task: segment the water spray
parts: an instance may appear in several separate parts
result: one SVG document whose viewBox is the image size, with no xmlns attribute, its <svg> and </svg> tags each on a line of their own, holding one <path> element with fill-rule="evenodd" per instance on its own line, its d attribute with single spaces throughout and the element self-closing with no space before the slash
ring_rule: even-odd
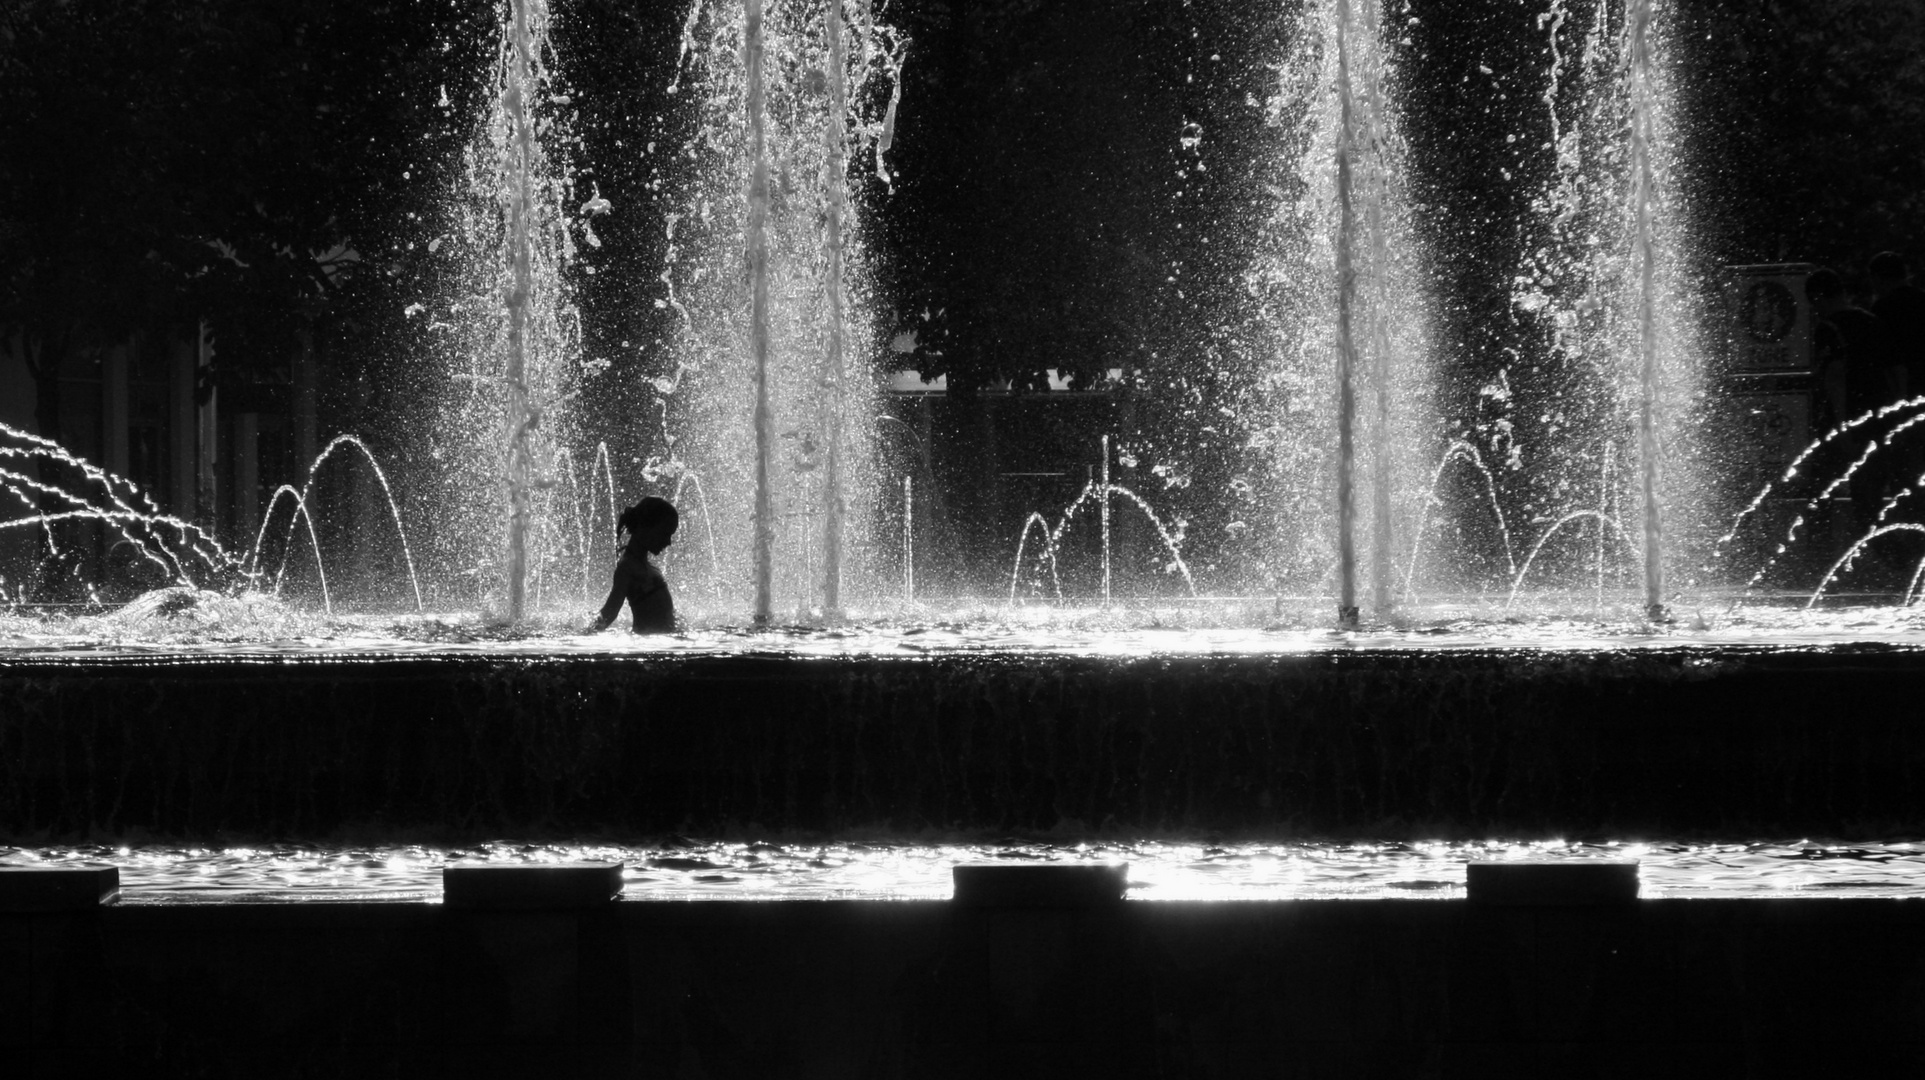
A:
<svg viewBox="0 0 1925 1080">
<path fill-rule="evenodd" d="M 747 267 L 751 285 L 750 342 L 754 396 L 753 414 L 755 457 L 753 469 L 754 501 L 751 548 L 754 580 L 753 624 L 766 627 L 772 620 L 772 588 L 775 527 L 770 471 L 775 437 L 770 392 L 770 342 L 769 257 L 767 231 L 770 202 L 769 167 L 766 144 L 766 106 L 764 81 L 763 0 L 746 0 L 743 53 L 752 166 L 748 192 Z"/>
<path fill-rule="evenodd" d="M 1651 159 L 1654 109 L 1650 47 L 1651 0 L 1629 0 L 1626 31 L 1629 41 L 1629 82 L 1632 114 L 1630 145 L 1632 168 L 1632 196 L 1636 220 L 1634 251 L 1639 273 L 1640 397 L 1638 420 L 1644 552 L 1643 561 L 1645 615 L 1653 622 L 1670 621 L 1663 603 L 1662 511 L 1659 489 L 1661 469 L 1656 397 L 1660 391 L 1658 368 L 1654 170 Z"/>
<path fill-rule="evenodd" d="M 535 210 L 530 178 L 535 154 L 535 134 L 530 112 L 534 86 L 531 57 L 533 45 L 528 8 L 531 0 L 514 0 L 510 30 L 508 69 L 501 100 L 510 124 L 511 182 L 508 229 L 512 282 L 505 299 L 509 317 L 508 355 L 504 377 L 508 393 L 507 486 L 509 503 L 507 584 L 508 594 L 507 617 L 512 621 L 520 621 L 526 613 L 527 543 L 535 472 L 529 442 L 540 415 L 531 405 L 527 377 L 527 336 L 532 289 L 530 220 Z"/>
<path fill-rule="evenodd" d="M 1356 403 L 1355 386 L 1356 348 L 1352 326 L 1356 289 L 1354 254 L 1356 223 L 1352 192 L 1355 149 L 1355 131 L 1349 65 L 1348 25 L 1350 20 L 1350 0 L 1336 0 L 1336 38 L 1338 57 L 1338 90 L 1341 112 L 1336 151 L 1337 189 L 1340 217 L 1336 249 L 1338 296 L 1337 378 L 1339 391 L 1337 512 L 1339 593 L 1337 618 L 1340 628 L 1354 628 L 1359 624 L 1355 530 L 1356 516 L 1354 484 Z"/>
<path fill-rule="evenodd" d="M 845 301 L 843 225 L 847 209 L 847 77 L 843 17 L 840 0 L 831 0 L 823 13 L 828 50 L 827 77 L 828 106 L 824 124 L 826 197 L 823 242 L 826 313 L 824 368 L 825 397 L 823 423 L 825 447 L 823 478 L 824 520 L 823 617 L 833 619 L 840 616 L 844 511 L 841 468 L 842 393 L 845 374 Z"/>
</svg>

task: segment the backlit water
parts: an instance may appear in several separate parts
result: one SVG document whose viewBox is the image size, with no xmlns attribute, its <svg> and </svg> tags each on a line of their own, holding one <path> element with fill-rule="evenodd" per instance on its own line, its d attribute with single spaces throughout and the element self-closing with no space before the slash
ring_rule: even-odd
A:
<svg viewBox="0 0 1925 1080">
<path fill-rule="evenodd" d="M 625 864 L 625 899 L 633 901 L 948 899 L 953 865 L 989 861 L 1128 862 L 1131 897 L 1137 900 L 1462 899 L 1466 863 L 1473 859 L 1638 859 L 1644 898 L 1925 897 L 1925 840 L 1848 845 L 1793 839 L 1738 843 L 1505 841 L 1410 843 L 1206 843 L 1148 840 L 1097 843 L 723 842 L 685 841 L 649 846 L 602 844 L 533 845 L 499 842 L 464 847 L 268 845 L 224 848 L 157 845 L 0 847 L 0 865 L 118 866 L 123 904 L 439 901 L 441 868 L 462 864 L 619 861 Z"/>
<path fill-rule="evenodd" d="M 1475 596 L 1408 609 L 1349 631 L 1330 628 L 1323 597 L 1216 598 L 1121 601 L 1110 607 L 951 602 L 940 611 L 919 605 L 851 612 L 847 621 L 804 623 L 758 630 L 695 616 L 682 634 L 639 637 L 625 632 L 585 633 L 591 614 L 538 616 L 513 625 L 467 613 L 324 615 L 260 595 L 192 594 L 191 602 L 169 605 L 163 592 L 108 614 L 0 608 L 0 665 L 9 658 L 254 657 L 339 662 L 386 656 L 473 655 L 528 657 L 766 655 L 805 657 L 890 657 L 985 653 L 1128 657 L 1300 654 L 1337 650 L 1514 650 L 1524 652 L 1607 652 L 1648 649 L 1769 650 L 1828 648 L 1925 649 L 1925 605 L 1893 606 L 1868 598 L 1839 597 L 1807 610 L 1801 597 L 1735 592 L 1676 609 L 1674 623 L 1653 624 L 1629 603 L 1597 608 L 1578 595 L 1554 607 L 1542 597 L 1528 610 L 1513 611 L 1500 596 Z"/>
</svg>

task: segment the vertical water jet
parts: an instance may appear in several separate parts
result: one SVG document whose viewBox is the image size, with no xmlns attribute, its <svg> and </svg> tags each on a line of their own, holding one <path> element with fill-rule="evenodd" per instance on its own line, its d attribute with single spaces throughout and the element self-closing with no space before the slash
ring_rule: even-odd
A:
<svg viewBox="0 0 1925 1080">
<path fill-rule="evenodd" d="M 1409 517 L 1398 510 L 1426 494 L 1414 481 L 1429 471 L 1432 422 L 1429 273 L 1424 238 L 1412 220 L 1397 102 L 1399 69 L 1394 50 L 1408 43 L 1359 0 L 1318 0 L 1302 5 L 1292 42 L 1276 67 L 1280 77 L 1266 117 L 1272 155 L 1285 167 L 1265 189 L 1272 208 L 1256 239 L 1246 282 L 1261 360 L 1251 371 L 1254 409 L 1237 408 L 1237 418 L 1251 425 L 1249 482 L 1231 485 L 1240 497 L 1258 496 L 1279 527 L 1276 541 L 1254 568 L 1286 591 L 1330 595 L 1334 570 L 1338 622 L 1354 626 L 1365 608 L 1383 612 L 1395 605 L 1396 540 Z"/>
<path fill-rule="evenodd" d="M 512 274 L 506 300 L 509 320 L 508 349 L 504 378 L 508 392 L 507 485 L 509 507 L 507 571 L 507 616 L 517 622 L 526 614 L 527 546 L 534 469 L 528 442 L 540 416 L 530 405 L 526 376 L 528 319 L 532 289 L 530 239 L 530 219 L 534 211 L 530 174 L 533 169 L 535 135 L 529 113 L 533 88 L 528 0 L 513 0 L 507 74 L 501 100 L 510 126 L 509 158 L 511 179 L 508 212 L 508 253 Z"/>
<path fill-rule="evenodd" d="M 1339 222 L 1336 240 L 1337 308 L 1338 454 L 1337 514 L 1339 591 L 1338 620 L 1342 626 L 1356 626 L 1358 618 L 1354 483 L 1356 404 L 1355 386 L 1356 350 L 1352 322 L 1356 297 L 1355 234 L 1357 226 L 1352 191 L 1355 149 L 1355 122 L 1350 74 L 1349 39 L 1350 1 L 1336 0 L 1337 89 L 1340 110 L 1336 150 L 1336 178 Z"/>
<path fill-rule="evenodd" d="M 1368 151 L 1365 174 L 1365 225 L 1369 237 L 1370 263 L 1380 289 L 1367 311 L 1374 400 L 1372 435 L 1372 517 L 1371 606 L 1381 614 L 1391 607 L 1392 554 L 1391 383 L 1391 341 L 1384 295 L 1390 259 L 1384 208 L 1389 195 L 1384 156 L 1386 103 L 1382 63 L 1372 63 L 1365 69 L 1361 114 L 1361 141 Z M 1367 1 L 1361 6 L 1361 29 L 1371 42 L 1380 42 L 1380 16 L 1375 4 Z"/>
<path fill-rule="evenodd" d="M 1105 607 L 1109 606 L 1112 598 L 1111 519 L 1110 436 L 1104 435 L 1101 440 L 1102 460 L 1100 470 L 1101 498 L 1100 505 L 1102 593 Z"/>
<path fill-rule="evenodd" d="M 770 470 L 775 428 L 770 396 L 770 348 L 767 224 L 770 198 L 766 135 L 766 108 L 763 67 L 763 0 L 746 0 L 742 55 L 746 81 L 746 103 L 751 160 L 746 237 L 747 270 L 750 282 L 750 328 L 751 380 L 754 390 L 753 419 L 755 452 L 753 475 L 752 567 L 754 578 L 753 622 L 766 626 L 772 619 L 773 548 L 775 536 Z"/>
<path fill-rule="evenodd" d="M 446 374 L 421 450 L 443 465 L 432 479 L 438 490 L 419 498 L 433 507 L 434 534 L 423 549 L 425 580 L 475 594 L 471 599 L 511 621 L 528 618 L 544 601 L 580 601 L 573 582 L 575 539 L 563 525 L 569 511 L 557 478 L 587 380 L 606 366 L 582 358 L 580 316 L 571 303 L 566 272 L 577 256 L 572 230 L 587 223 L 570 215 L 573 102 L 560 88 L 553 41 L 555 19 L 547 0 L 499 0 L 486 108 L 467 143 L 460 178 L 442 205 L 425 248 L 438 267 L 434 293 L 407 307 L 408 317 L 421 319 L 423 340 Z M 582 208 L 583 215 L 605 212 L 609 205 L 597 195 Z M 552 572 L 572 579 L 564 590 L 542 580 Z"/>
<path fill-rule="evenodd" d="M 841 0 L 829 0 L 824 13 L 827 48 L 826 81 L 828 108 L 824 123 L 825 222 L 823 235 L 825 314 L 823 431 L 824 435 L 823 493 L 824 517 L 823 609 L 825 617 L 835 618 L 841 611 L 842 549 L 844 501 L 841 476 L 843 383 L 845 375 L 845 300 L 843 223 L 847 208 L 847 61 Z"/>
<path fill-rule="evenodd" d="M 1530 363 L 1507 366 L 1513 444 L 1536 449 L 1528 469 L 1517 469 L 1518 495 L 1544 521 L 1557 521 L 1583 503 L 1610 515 L 1610 529 L 1622 530 L 1624 600 L 1649 619 L 1661 620 L 1676 589 L 1669 564 L 1690 564 L 1717 512 L 1701 465 L 1718 454 L 1719 431 L 1731 418 L 1707 394 L 1704 337 L 1714 287 L 1695 234 L 1689 187 L 1676 181 L 1692 169 L 1691 125 L 1672 86 L 1669 9 L 1657 0 L 1552 0 L 1536 20 L 1546 33 L 1550 63 L 1542 79 L 1544 171 L 1522 227 L 1511 300 L 1519 326 L 1536 332 L 1517 347 Z M 1578 586 L 1602 596 L 1597 552 L 1566 541 L 1547 550 L 1543 572 L 1550 587 Z M 1593 501 L 1582 496 L 1574 477 L 1596 472 L 1605 490 Z M 1519 146 L 1539 135 L 1520 131 Z"/>
<path fill-rule="evenodd" d="M 861 201 L 867 191 L 854 167 L 871 144 L 884 144 L 892 115 L 883 112 L 902 64 L 904 41 L 862 0 L 779 3 L 768 0 L 690 0 L 674 94 L 694 125 L 688 143 L 665 152 L 664 179 L 678 208 L 667 217 L 669 239 L 661 304 L 679 317 L 653 380 L 667 452 L 652 456 L 644 472 L 697 474 L 720 513 L 716 523 L 720 570 L 707 589 L 677 595 L 700 615 L 765 624 L 781 613 L 834 615 L 866 601 L 895 596 L 893 573 L 877 578 L 874 507 L 889 494 L 880 486 L 867 426 L 873 414 L 874 323 L 862 313 L 871 296 Z"/>
<path fill-rule="evenodd" d="M 1662 525 L 1657 399 L 1660 392 L 1656 287 L 1657 257 L 1654 236 L 1655 191 L 1651 157 L 1654 108 L 1649 34 L 1653 0 L 1629 0 L 1626 24 L 1631 122 L 1630 134 L 1631 194 L 1635 218 L 1634 251 L 1638 272 L 1637 299 L 1639 378 L 1638 426 L 1643 535 L 1644 610 L 1648 618 L 1664 619 Z"/>
</svg>

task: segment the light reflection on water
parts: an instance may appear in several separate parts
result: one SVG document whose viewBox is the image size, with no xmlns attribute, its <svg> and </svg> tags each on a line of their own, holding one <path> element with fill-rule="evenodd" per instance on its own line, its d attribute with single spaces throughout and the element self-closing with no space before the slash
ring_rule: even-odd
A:
<svg viewBox="0 0 1925 1080">
<path fill-rule="evenodd" d="M 439 869 L 454 864 L 619 861 L 626 864 L 626 898 L 637 901 L 716 900 L 947 899 L 952 865 L 988 861 L 1128 861 L 1132 898 L 1141 900 L 1432 899 L 1462 898 L 1466 862 L 1472 859 L 1610 858 L 1639 860 L 1643 896 L 1672 898 L 1925 897 L 1925 841 L 1843 845 L 1799 840 L 1781 843 L 1576 843 L 1572 842 L 1300 843 L 1212 844 L 1146 841 L 1060 845 L 1041 843 L 681 843 L 671 846 L 485 844 L 452 849 L 418 846 L 335 848 L 298 845 L 220 848 L 137 846 L 0 847 L 0 865 L 118 866 L 124 904 L 259 902 L 431 901 L 439 898 Z"/>
<path fill-rule="evenodd" d="M 580 633 L 584 618 L 538 617 L 512 628 L 469 614 L 319 616 L 266 599 L 208 599 L 166 614 L 151 604 L 97 616 L 0 611 L 0 659 L 141 658 L 155 661 L 263 657 L 340 661 L 393 657 L 515 656 L 542 659 L 756 655 L 798 657 L 1024 654 L 1107 657 L 1313 654 L 1346 649 L 1608 651 L 1684 647 L 1714 651 L 1837 646 L 1869 642 L 1925 651 L 1925 607 L 1843 606 L 1805 612 L 1789 604 L 1742 604 L 1729 599 L 1676 608 L 1677 623 L 1655 627 L 1625 613 L 1512 614 L 1486 599 L 1404 612 L 1395 619 L 1342 634 L 1326 627 L 1323 606 L 1263 599 L 1169 604 L 1121 603 L 1107 610 L 1056 606 L 906 609 L 832 627 L 801 625 L 757 632 L 697 618 L 687 633 L 660 637 Z M 160 846 L 0 848 L 0 864 L 118 865 L 125 903 L 407 900 L 438 899 L 440 867 L 461 862 L 617 860 L 627 863 L 627 896 L 636 900 L 946 898 L 956 863 L 1016 859 L 1128 861 L 1137 899 L 1461 898 L 1465 863 L 1473 858 L 1639 858 L 1644 895 L 1670 897 L 1925 896 L 1925 842 L 1846 846 L 1804 841 L 1727 843 L 1244 843 L 1216 845 L 1147 840 L 1091 844 L 699 843 L 659 847 L 496 843 L 467 848 L 282 846 L 194 848 Z"/>
<path fill-rule="evenodd" d="M 233 598 L 201 593 L 179 608 L 143 600 L 106 614 L 54 614 L 0 609 L 0 657 L 434 656 L 655 657 L 756 654 L 825 657 L 856 655 L 909 656 L 994 652 L 1081 656 L 1304 654 L 1338 649 L 1615 651 L 1654 648 L 1757 648 L 1820 647 L 1869 642 L 1925 650 L 1925 607 L 1862 603 L 1803 610 L 1801 597 L 1724 597 L 1674 607 L 1675 622 L 1653 626 L 1632 610 L 1597 610 L 1573 601 L 1513 611 L 1491 597 L 1412 607 L 1353 631 L 1334 631 L 1327 606 L 1311 599 L 1207 598 L 1187 602 L 1123 600 L 1110 607 L 953 605 L 870 612 L 827 627 L 802 616 L 796 624 L 755 631 L 694 611 L 683 634 L 641 637 L 622 632 L 582 633 L 589 616 L 539 615 L 512 626 L 472 613 L 323 615 L 264 597 Z"/>
</svg>

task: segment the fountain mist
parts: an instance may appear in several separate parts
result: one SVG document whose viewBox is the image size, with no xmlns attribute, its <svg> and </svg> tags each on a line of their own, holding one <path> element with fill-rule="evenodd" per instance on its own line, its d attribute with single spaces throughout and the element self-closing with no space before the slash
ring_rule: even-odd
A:
<svg viewBox="0 0 1925 1080">
<path fill-rule="evenodd" d="M 1638 608 L 1649 618 L 1664 616 L 1668 550 L 1700 548 L 1718 511 L 1691 463 L 1691 445 L 1710 436 L 1700 386 L 1708 359 L 1698 339 L 1702 285 L 1691 265 L 1696 253 L 1677 181 L 1682 167 L 1669 73 L 1668 12 L 1651 0 L 1553 0 L 1537 20 L 1548 62 L 1538 82 L 1539 120 L 1520 115 L 1508 140 L 1519 147 L 1513 168 L 1542 176 L 1522 226 L 1511 308 L 1526 333 L 1485 394 L 1502 412 L 1505 507 L 1512 516 L 1542 527 L 1530 544 L 1543 557 L 1538 572 L 1550 587 L 1591 578 L 1602 597 L 1607 577 L 1638 596 Z M 1611 507 L 1634 507 L 1638 521 L 1622 520 Z M 1606 570 L 1606 547 L 1628 556 Z"/>
<path fill-rule="evenodd" d="M 770 399 L 769 298 L 767 224 L 769 205 L 766 93 L 764 87 L 764 25 L 762 0 L 746 0 L 742 50 L 750 160 L 747 199 L 746 255 L 750 289 L 750 351 L 754 397 L 752 420 L 754 437 L 752 555 L 754 582 L 753 620 L 760 625 L 770 622 L 772 610 L 774 523 L 770 474 L 774 419 Z"/>
<path fill-rule="evenodd" d="M 223 586 L 246 577 L 246 562 L 227 551 L 204 528 L 164 512 L 133 483 L 77 457 L 53 441 L 0 424 L 0 487 L 25 513 L 0 520 L 0 531 L 38 530 L 51 557 L 60 558 L 62 547 L 56 527 L 67 523 L 93 523 L 108 530 L 167 582 L 195 586 Z M 48 465 L 72 478 L 65 483 L 49 483 L 43 477 Z M 8 599 L 4 579 L 0 579 L 0 600 Z M 21 583 L 14 591 L 25 592 Z"/>
<path fill-rule="evenodd" d="M 589 218 L 610 208 L 597 192 L 571 216 L 574 188 L 568 177 L 573 102 L 557 85 L 551 37 L 553 17 L 547 0 L 507 0 L 501 11 L 500 40 L 489 107 L 466 153 L 465 188 L 454 195 L 448 237 L 455 283 L 429 314 L 450 379 L 434 436 L 440 455 L 438 511 L 451 520 L 436 531 L 441 578 L 469 578 L 480 599 L 496 598 L 509 619 L 521 619 L 546 599 L 579 605 L 581 587 L 571 583 L 589 540 L 566 529 L 571 516 L 580 517 L 581 488 L 563 486 L 574 407 L 587 381 L 603 367 L 581 357 L 579 319 L 563 276 L 577 252 L 576 234 L 596 245 Z"/>
<path fill-rule="evenodd" d="M 1282 85 L 1268 105 L 1276 159 L 1293 163 L 1272 189 L 1277 197 L 1263 228 L 1259 257 L 1246 276 L 1246 288 L 1259 304 L 1258 328 L 1272 362 L 1257 374 L 1254 411 L 1269 414 L 1255 424 L 1251 444 L 1269 454 L 1253 471 L 1266 478 L 1276 540 L 1269 576 L 1275 589 L 1299 592 L 1334 584 L 1340 620 L 1354 622 L 1364 598 L 1379 613 L 1391 607 L 1397 552 L 1415 541 L 1398 535 L 1399 507 L 1416 504 L 1419 448 L 1429 429 L 1430 372 L 1424 364 L 1429 302 L 1421 285 L 1425 256 L 1408 220 L 1403 144 L 1392 99 L 1397 66 L 1376 3 L 1327 0 L 1306 5 L 1282 68 Z M 1336 427 L 1334 452 L 1326 435 Z"/>
<path fill-rule="evenodd" d="M 1662 518 L 1659 485 L 1661 466 L 1657 412 L 1661 388 L 1658 376 L 1658 343 L 1654 173 L 1652 162 L 1655 103 L 1651 51 L 1651 0 L 1632 0 L 1627 12 L 1628 72 L 1631 119 L 1629 137 L 1631 163 L 1631 190 L 1637 282 L 1639 397 L 1638 422 L 1644 553 L 1643 566 L 1645 612 L 1652 620 L 1664 617 Z"/>
<path fill-rule="evenodd" d="M 870 456 L 876 387 L 868 359 L 874 351 L 860 217 L 849 187 L 854 160 L 872 149 L 878 182 L 883 180 L 903 45 L 865 2 L 699 1 L 688 12 L 674 91 L 696 115 L 694 137 L 678 156 L 672 183 L 681 207 L 668 219 L 669 254 L 661 303 L 680 317 L 668 354 L 673 368 L 652 383 L 665 437 L 645 469 L 651 479 L 694 475 L 721 512 L 714 524 L 717 571 L 706 581 L 677 580 L 678 599 L 721 613 L 749 608 L 756 621 L 769 622 L 780 611 L 834 613 L 855 594 L 889 588 L 876 575 L 870 534 L 878 483 Z"/>
<path fill-rule="evenodd" d="M 532 298 L 531 219 L 535 212 L 531 173 L 536 153 L 530 102 L 534 93 L 534 38 L 528 0 L 513 0 L 502 103 L 509 127 L 507 211 L 507 254 L 511 279 L 506 301 L 508 317 L 508 345 L 504 376 L 507 393 L 507 615 L 515 621 L 524 615 L 527 571 L 527 539 L 535 466 L 530 444 L 541 415 L 530 401 L 528 374 L 529 310 Z"/>
</svg>

